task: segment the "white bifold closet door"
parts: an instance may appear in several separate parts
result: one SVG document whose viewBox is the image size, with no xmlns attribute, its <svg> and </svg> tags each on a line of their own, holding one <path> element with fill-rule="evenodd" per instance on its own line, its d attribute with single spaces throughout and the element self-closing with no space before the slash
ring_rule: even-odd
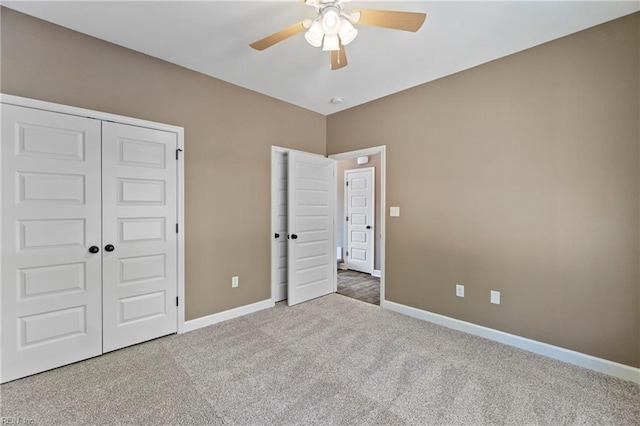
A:
<svg viewBox="0 0 640 426">
<path fill-rule="evenodd" d="M 177 243 L 176 233 L 177 213 L 176 134 L 63 114 L 2 104 L 1 179 L 1 210 L 0 231 L 2 254 L 0 262 L 1 344 L 0 382 L 5 382 L 98 355 L 112 350 L 172 333 L 177 330 Z"/>
<path fill-rule="evenodd" d="M 318 155 L 290 151 L 288 157 L 288 230 L 289 234 L 288 247 L 288 306 L 293 305 L 334 292 L 336 268 L 334 233 L 335 199 L 335 161 Z"/>
<path fill-rule="evenodd" d="M 104 352 L 110 351 L 175 332 L 177 328 L 177 303 L 176 299 L 177 255 L 176 154 L 177 142 L 176 134 L 167 132 L 108 122 L 103 122 L 102 154 L 103 246 L 103 328 Z"/>
<path fill-rule="evenodd" d="M 1 321 L 2 327 L 1 378 L 4 382 L 102 354 L 101 219 L 101 163 L 100 143 L 101 122 L 96 120 L 6 105 L 2 105 L 1 177 L 2 197 L 1 228 L 2 253 L 1 268 Z"/>
</svg>

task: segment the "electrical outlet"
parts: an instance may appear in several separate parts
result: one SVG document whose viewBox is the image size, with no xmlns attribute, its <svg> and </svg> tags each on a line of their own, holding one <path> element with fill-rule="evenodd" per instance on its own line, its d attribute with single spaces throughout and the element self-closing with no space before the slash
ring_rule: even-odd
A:
<svg viewBox="0 0 640 426">
<path fill-rule="evenodd" d="M 490 302 L 493 304 L 500 304 L 500 292 L 491 290 L 490 295 Z"/>
<path fill-rule="evenodd" d="M 234 276 L 233 278 L 232 276 L 232 288 L 237 288 L 239 284 L 239 278 L 238 276 Z"/>
<path fill-rule="evenodd" d="M 456 296 L 464 298 L 464 285 L 457 284 L 456 287 Z"/>
</svg>

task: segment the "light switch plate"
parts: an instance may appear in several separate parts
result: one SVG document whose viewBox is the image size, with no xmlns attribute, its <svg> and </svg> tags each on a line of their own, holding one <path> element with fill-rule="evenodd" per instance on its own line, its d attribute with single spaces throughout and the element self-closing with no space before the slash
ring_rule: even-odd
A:
<svg viewBox="0 0 640 426">
<path fill-rule="evenodd" d="M 392 206 L 391 208 L 390 206 L 390 216 L 393 217 L 399 217 L 400 215 L 400 207 L 396 207 Z"/>
<path fill-rule="evenodd" d="M 500 304 L 500 292 L 491 290 L 490 295 L 490 302 L 493 304 Z"/>
</svg>

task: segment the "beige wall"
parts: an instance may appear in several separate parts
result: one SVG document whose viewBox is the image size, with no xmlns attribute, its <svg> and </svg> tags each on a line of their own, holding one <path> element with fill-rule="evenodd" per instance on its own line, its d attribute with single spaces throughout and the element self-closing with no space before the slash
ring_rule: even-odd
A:
<svg viewBox="0 0 640 426">
<path fill-rule="evenodd" d="M 636 14 L 328 117 L 327 126 L 327 149 L 330 154 L 381 145 L 387 145 L 387 205 L 401 206 L 401 217 L 387 219 L 386 294 L 389 300 L 630 365 L 640 366 L 639 207 L 639 15 Z M 490 289 L 502 292 L 501 306 L 489 304 Z M 466 284 L 466 298 L 455 298 L 455 283 Z"/>
<path fill-rule="evenodd" d="M 187 320 L 270 298 L 270 217 L 263 212 L 270 212 L 270 146 L 275 145 L 318 153 L 325 153 L 326 120 L 323 116 L 168 63 L 7 9 L 2 7 L 1 36 L 1 91 L 5 93 L 81 107 L 181 126 L 185 127 L 186 233 L 186 302 Z M 232 275 L 239 275 L 240 285 L 236 290 L 231 288 Z"/>
<path fill-rule="evenodd" d="M 381 224 L 381 183 L 380 179 L 381 155 L 379 154 L 369 155 L 369 163 L 362 165 L 357 165 L 357 157 L 349 158 L 337 161 L 336 170 L 338 187 L 336 196 L 337 200 L 336 225 L 336 241 L 343 249 L 343 256 L 347 249 L 346 220 L 345 222 L 346 214 L 344 210 L 344 194 L 345 190 L 344 171 L 349 170 L 363 168 L 374 168 L 374 195 L 375 201 L 374 212 L 375 220 L 374 229 L 375 233 L 374 252 L 374 270 L 380 270 L 380 259 L 381 253 L 380 246 Z"/>
</svg>

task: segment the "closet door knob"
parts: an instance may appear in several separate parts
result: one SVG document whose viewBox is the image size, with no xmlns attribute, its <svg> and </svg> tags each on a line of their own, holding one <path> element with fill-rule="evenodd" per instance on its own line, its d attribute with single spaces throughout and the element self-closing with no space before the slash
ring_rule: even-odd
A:
<svg viewBox="0 0 640 426">
<path fill-rule="evenodd" d="M 292 234 L 291 237 L 291 239 L 296 239 L 299 237 L 295 234 Z"/>
<path fill-rule="evenodd" d="M 280 237 L 280 234 L 279 233 L 275 233 L 275 237 L 276 239 Z"/>
<path fill-rule="evenodd" d="M 109 244 L 105 246 L 105 251 L 110 252 L 114 251 L 115 247 L 113 245 Z"/>
<path fill-rule="evenodd" d="M 371 226 L 366 226 L 366 229 L 371 229 Z"/>
<path fill-rule="evenodd" d="M 97 246 L 92 246 L 89 248 L 89 252 L 93 254 L 95 254 L 99 252 L 99 247 Z"/>
</svg>

